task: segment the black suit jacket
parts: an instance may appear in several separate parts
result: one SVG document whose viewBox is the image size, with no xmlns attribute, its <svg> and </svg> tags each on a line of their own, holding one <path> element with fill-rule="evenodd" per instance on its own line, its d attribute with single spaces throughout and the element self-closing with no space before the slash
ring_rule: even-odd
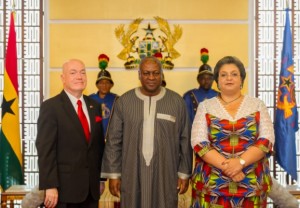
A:
<svg viewBox="0 0 300 208">
<path fill-rule="evenodd" d="M 84 201 L 90 191 L 94 199 L 99 199 L 100 194 L 99 189 L 101 164 L 104 147 L 104 140 L 103 129 L 101 121 L 101 108 L 99 104 L 89 97 L 84 95 L 84 99 L 88 110 L 90 121 L 91 133 L 90 142 L 86 143 L 85 135 L 76 111 L 66 93 L 63 91 L 58 95 L 49 99 L 42 103 L 38 120 L 38 128 L 36 144 L 38 154 L 39 176 L 39 187 L 41 190 L 58 187 L 59 201 L 66 203 L 78 203 Z"/>
</svg>

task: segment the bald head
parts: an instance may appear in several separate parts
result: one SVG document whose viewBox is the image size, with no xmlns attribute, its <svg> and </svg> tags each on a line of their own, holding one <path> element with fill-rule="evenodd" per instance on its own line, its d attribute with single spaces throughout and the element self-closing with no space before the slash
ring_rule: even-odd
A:
<svg viewBox="0 0 300 208">
<path fill-rule="evenodd" d="M 83 65 L 85 69 L 85 64 L 83 63 L 84 62 L 78 59 L 70 59 L 66 61 L 65 61 L 62 66 L 62 72 L 64 73 L 70 66 L 71 65 L 75 63 Z"/>
<path fill-rule="evenodd" d="M 80 98 L 84 89 L 85 89 L 87 82 L 86 70 L 83 61 L 82 61 L 78 59 L 70 59 L 63 64 L 62 69 L 62 73 L 61 77 L 63 84 L 64 90 L 65 90 L 74 96 L 78 98 Z"/>
</svg>

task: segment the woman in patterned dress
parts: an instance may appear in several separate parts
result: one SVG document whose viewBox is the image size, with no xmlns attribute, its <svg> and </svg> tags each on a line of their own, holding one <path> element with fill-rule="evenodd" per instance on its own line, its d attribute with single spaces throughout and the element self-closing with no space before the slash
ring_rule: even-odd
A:
<svg viewBox="0 0 300 208">
<path fill-rule="evenodd" d="M 268 161 L 274 142 L 274 132 L 273 125 L 265 105 L 260 99 L 251 97 L 246 95 L 242 95 L 241 91 L 246 75 L 244 66 L 240 60 L 235 57 L 227 56 L 218 61 L 214 70 L 214 78 L 220 91 L 219 96 L 203 101 L 198 107 L 192 128 L 192 137 L 191 141 L 194 152 L 196 156 L 195 167 L 192 179 L 192 208 L 218 207 L 231 208 L 249 208 L 253 207 L 257 208 L 266 207 L 267 201 L 267 195 L 271 188 L 272 183 Z"/>
</svg>

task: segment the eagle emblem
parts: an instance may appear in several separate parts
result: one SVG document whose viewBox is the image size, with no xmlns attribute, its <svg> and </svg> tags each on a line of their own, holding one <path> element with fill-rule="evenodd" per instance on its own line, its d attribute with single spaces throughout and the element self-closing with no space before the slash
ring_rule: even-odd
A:
<svg viewBox="0 0 300 208">
<path fill-rule="evenodd" d="M 165 35 L 166 36 L 158 36 L 161 40 L 164 47 L 162 50 L 162 52 L 167 52 L 168 56 L 172 59 L 175 59 L 179 57 L 180 55 L 180 54 L 174 47 L 174 46 L 182 36 L 182 28 L 178 25 L 174 25 L 174 31 L 172 32 L 168 23 L 165 19 L 158 17 L 154 17 L 154 18 L 157 22 L 160 29 Z"/>
<path fill-rule="evenodd" d="M 126 60 L 131 56 L 130 53 L 136 52 L 134 49 L 135 44 L 136 40 L 140 37 L 137 36 L 131 37 L 133 34 L 137 32 L 139 25 L 142 21 L 144 19 L 140 18 L 137 18 L 129 25 L 127 31 L 125 31 L 124 27 L 125 25 L 123 24 L 119 26 L 115 29 L 115 34 L 120 43 L 124 46 L 123 50 L 117 55 L 119 59 Z"/>
</svg>

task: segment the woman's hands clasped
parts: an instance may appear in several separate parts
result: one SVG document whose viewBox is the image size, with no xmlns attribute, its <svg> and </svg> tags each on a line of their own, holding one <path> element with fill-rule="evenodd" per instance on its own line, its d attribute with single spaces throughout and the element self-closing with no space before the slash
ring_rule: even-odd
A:
<svg viewBox="0 0 300 208">
<path fill-rule="evenodd" d="M 222 170 L 225 175 L 231 178 L 234 182 L 238 182 L 242 181 L 245 177 L 245 175 L 242 170 L 243 169 L 243 165 L 241 165 L 240 160 L 239 158 L 229 158 L 231 159 L 226 159 L 226 160 L 222 162 Z"/>
</svg>

